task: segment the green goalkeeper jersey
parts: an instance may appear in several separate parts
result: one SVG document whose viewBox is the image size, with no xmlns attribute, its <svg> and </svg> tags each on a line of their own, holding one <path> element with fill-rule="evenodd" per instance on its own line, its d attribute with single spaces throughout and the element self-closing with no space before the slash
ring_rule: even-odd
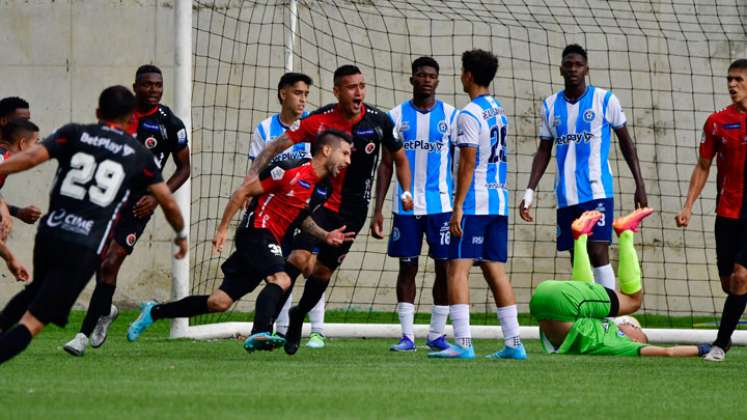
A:
<svg viewBox="0 0 747 420">
<path fill-rule="evenodd" d="M 647 345 L 632 341 L 620 331 L 612 320 L 589 318 L 579 318 L 574 323 L 561 345 L 556 349 L 541 333 L 543 350 L 550 353 L 586 355 L 638 356 L 641 348 Z"/>
</svg>

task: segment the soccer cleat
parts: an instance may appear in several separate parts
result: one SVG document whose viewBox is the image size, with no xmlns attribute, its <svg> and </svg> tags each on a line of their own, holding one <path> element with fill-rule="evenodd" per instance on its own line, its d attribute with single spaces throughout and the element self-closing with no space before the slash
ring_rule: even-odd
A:
<svg viewBox="0 0 747 420">
<path fill-rule="evenodd" d="M 300 345 L 303 323 L 305 315 L 300 313 L 300 309 L 296 306 L 292 306 L 289 311 L 289 323 L 285 338 L 286 340 L 284 347 L 285 352 L 289 355 L 293 355 L 297 352 Z"/>
<path fill-rule="evenodd" d="M 593 229 L 596 224 L 603 216 L 602 212 L 596 211 L 586 211 L 578 218 L 573 222 L 571 226 L 574 240 L 578 239 L 581 235 L 591 235 Z"/>
<path fill-rule="evenodd" d="M 309 341 L 306 343 L 306 347 L 314 349 L 321 349 L 325 347 L 326 343 L 325 344 L 326 337 L 320 333 L 316 332 L 312 332 L 309 337 Z"/>
<path fill-rule="evenodd" d="M 265 332 L 250 335 L 244 342 L 243 346 L 246 351 L 251 353 L 256 350 L 263 351 L 271 351 L 284 345 L 286 341 L 284 338 Z"/>
<path fill-rule="evenodd" d="M 127 337 L 128 341 L 132 342 L 136 341 L 139 337 L 148 327 L 154 323 L 151 313 L 152 308 L 158 303 L 152 300 L 151 301 L 147 301 L 141 304 L 141 312 L 137 319 L 128 327 Z"/>
<path fill-rule="evenodd" d="M 98 319 L 97 323 L 91 335 L 90 343 L 93 348 L 98 348 L 102 346 L 107 339 L 107 335 L 108 329 L 113 322 L 117 319 L 119 313 L 118 309 L 115 305 L 111 305 L 111 309 L 109 315 L 102 316 Z"/>
<path fill-rule="evenodd" d="M 633 232 L 637 233 L 642 220 L 652 214 L 654 210 L 648 207 L 646 208 L 639 208 L 627 215 L 616 219 L 613 224 L 613 228 L 618 236 L 626 230 L 630 230 Z"/>
<path fill-rule="evenodd" d="M 84 334 L 79 332 L 75 336 L 75 337 L 63 346 L 64 350 L 71 355 L 79 357 L 84 355 L 85 350 L 88 344 L 89 340 Z"/>
<path fill-rule="evenodd" d="M 449 348 L 449 344 L 447 340 L 445 335 L 443 335 L 434 340 L 426 340 L 426 344 L 430 349 L 432 351 L 440 351 L 445 350 Z"/>
<path fill-rule="evenodd" d="M 475 355 L 474 348 L 470 346 L 471 347 L 463 347 L 458 344 L 449 344 L 449 348 L 441 351 L 428 353 L 429 358 L 457 359 L 474 359 Z"/>
<path fill-rule="evenodd" d="M 718 362 L 722 362 L 725 358 L 725 352 L 720 346 L 713 345 L 708 353 L 703 357 L 705 361 Z"/>
<path fill-rule="evenodd" d="M 389 350 L 395 352 L 412 352 L 416 351 L 416 346 L 414 342 L 410 338 L 406 336 L 402 336 L 398 344 L 391 345 Z"/>
<path fill-rule="evenodd" d="M 493 359 L 502 359 L 527 360 L 527 354 L 523 345 L 524 344 L 520 344 L 516 347 L 506 346 L 501 350 L 492 354 L 486 356 L 486 358 Z"/>
</svg>

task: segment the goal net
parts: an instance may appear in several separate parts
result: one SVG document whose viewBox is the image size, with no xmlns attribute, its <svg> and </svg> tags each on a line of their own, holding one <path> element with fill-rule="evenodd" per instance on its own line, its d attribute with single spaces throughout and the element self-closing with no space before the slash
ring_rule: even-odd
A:
<svg viewBox="0 0 747 420">
<path fill-rule="evenodd" d="M 386 111 L 411 97 L 410 64 L 418 56 L 431 55 L 441 64 L 439 98 L 460 108 L 469 101 L 459 82 L 461 52 L 475 48 L 491 50 L 499 57 L 499 69 L 491 88 L 509 113 L 509 177 L 512 210 L 516 208 L 527 182 L 537 144 L 541 100 L 564 87 L 558 70 L 563 46 L 576 42 L 589 49 L 590 84 L 611 90 L 620 98 L 639 156 L 650 206 L 657 210 L 636 238 L 642 267 L 645 297 L 638 316 L 644 325 L 689 329 L 716 324 L 724 297 L 716 270 L 714 237 L 715 175 L 710 178 L 687 230 L 676 228 L 674 218 L 685 198 L 703 123 L 708 114 L 728 104 L 725 76 L 728 65 L 734 58 L 747 56 L 747 7 L 742 0 L 540 0 L 446 1 L 432 0 L 272 1 L 198 0 L 193 3 L 193 150 L 190 285 L 192 293 L 207 294 L 219 286 L 222 276 L 219 266 L 229 254 L 213 255 L 210 242 L 227 200 L 247 172 L 249 141 L 257 122 L 280 110 L 276 95 L 277 80 L 286 69 L 303 72 L 314 78 L 307 111 L 332 101 L 332 74 L 337 66 L 352 62 L 362 69 L 368 86 L 366 101 Z M 375 240 L 365 227 L 332 280 L 327 295 L 328 322 L 395 323 L 397 260 L 386 256 L 386 240 Z M 538 188 L 535 223 L 524 223 L 514 210 L 510 217 L 508 270 L 521 313 L 528 313 L 528 302 L 534 288 L 543 280 L 570 278 L 570 255 L 556 252 L 555 199 L 553 189 L 554 166 L 552 162 Z M 615 178 L 615 215 L 633 210 L 634 182 L 615 139 L 610 158 Z M 470 277 L 473 324 L 496 325 L 493 298 L 477 268 Z M 434 272 L 432 262 L 423 255 L 417 279 L 416 309 L 427 323 Z M 250 319 L 256 293 L 247 296 L 229 313 L 192 318 L 192 326 Z M 304 283 L 299 279 L 294 296 L 297 301 Z M 613 243 L 610 253 L 614 268 L 617 254 Z M 388 218 L 384 229 L 392 229 Z"/>
</svg>

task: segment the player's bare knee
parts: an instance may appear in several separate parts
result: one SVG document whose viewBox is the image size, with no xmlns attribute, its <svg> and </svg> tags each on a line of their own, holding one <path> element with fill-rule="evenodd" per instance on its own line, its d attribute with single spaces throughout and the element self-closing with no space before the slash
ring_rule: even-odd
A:
<svg viewBox="0 0 747 420">
<path fill-rule="evenodd" d="M 267 277 L 267 282 L 274 284 L 281 287 L 284 291 L 291 287 L 291 282 L 290 278 L 286 273 L 280 272 Z"/>
<path fill-rule="evenodd" d="M 294 250 L 289 256 L 287 261 L 297 268 L 305 278 L 310 275 L 313 268 L 313 264 L 311 264 L 312 254 L 307 251 Z"/>
<path fill-rule="evenodd" d="M 211 295 L 208 299 L 207 305 L 210 312 L 225 312 L 230 308 L 233 303 L 233 299 L 224 292 L 218 290 Z"/>
</svg>

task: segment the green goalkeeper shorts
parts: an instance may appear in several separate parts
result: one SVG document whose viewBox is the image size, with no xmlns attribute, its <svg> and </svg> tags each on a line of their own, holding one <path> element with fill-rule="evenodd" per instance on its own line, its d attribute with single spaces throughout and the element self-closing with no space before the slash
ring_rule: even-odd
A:
<svg viewBox="0 0 747 420">
<path fill-rule="evenodd" d="M 600 319 L 610 316 L 615 316 L 619 306 L 616 295 L 598 284 L 589 282 L 548 280 L 539 284 L 530 300 L 530 311 L 533 317 L 538 320 L 553 320 L 567 322 L 572 322 L 580 318 L 596 318 Z"/>
</svg>

